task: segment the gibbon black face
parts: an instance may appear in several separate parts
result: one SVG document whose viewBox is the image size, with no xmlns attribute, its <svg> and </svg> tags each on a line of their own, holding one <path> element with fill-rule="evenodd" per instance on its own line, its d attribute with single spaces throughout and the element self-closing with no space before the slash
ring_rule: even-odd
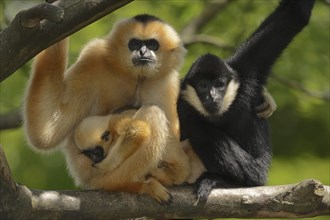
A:
<svg viewBox="0 0 330 220">
<path fill-rule="evenodd" d="M 149 39 L 143 40 L 135 38 L 133 38 L 129 41 L 128 46 L 129 49 L 132 53 L 132 61 L 134 66 L 146 65 L 154 63 L 156 63 L 157 59 L 157 57 L 155 53 L 159 48 L 160 47 L 159 42 L 155 39 Z"/>
<path fill-rule="evenodd" d="M 87 149 L 82 151 L 82 153 L 91 159 L 94 165 L 95 164 L 100 162 L 105 158 L 104 154 L 104 151 L 102 147 L 100 146 L 95 146 L 97 147 L 89 148 Z"/>
<path fill-rule="evenodd" d="M 188 73 L 183 85 L 187 85 L 182 90 L 183 97 L 201 113 L 206 116 L 219 115 L 223 114 L 228 109 L 235 98 L 239 84 L 235 73 L 227 64 L 217 57 L 211 54 L 207 54 L 200 57 L 193 65 Z"/>
<path fill-rule="evenodd" d="M 97 145 L 95 146 L 89 147 L 86 149 L 82 150 L 82 153 L 88 157 L 92 160 L 93 164 L 96 164 L 100 162 L 105 158 L 105 154 L 104 149 L 102 146 Z M 112 137 L 110 132 L 107 130 L 102 134 L 103 135 L 99 138 L 105 142 L 112 141 Z"/>
</svg>

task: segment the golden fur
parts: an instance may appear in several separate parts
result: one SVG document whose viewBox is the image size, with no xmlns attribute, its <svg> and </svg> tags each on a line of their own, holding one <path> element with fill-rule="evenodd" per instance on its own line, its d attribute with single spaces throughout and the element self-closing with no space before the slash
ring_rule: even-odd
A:
<svg viewBox="0 0 330 220">
<path fill-rule="evenodd" d="M 132 18 L 118 22 L 110 33 L 105 39 L 94 39 L 84 47 L 77 61 L 66 71 L 67 61 L 68 39 L 63 40 L 40 53 L 35 59 L 32 74 L 27 88 L 24 106 L 24 127 L 27 139 L 31 145 L 40 150 L 48 150 L 53 149 L 63 143 L 63 149 L 66 156 L 69 169 L 77 184 L 90 188 L 101 188 L 109 190 L 118 190 L 142 193 L 147 193 L 160 201 L 168 201 L 169 195 L 163 186 L 154 178 L 143 179 L 149 169 L 154 169 L 161 160 L 180 170 L 186 169 L 181 175 L 188 175 L 190 171 L 186 164 L 188 159 L 184 156 L 178 161 L 163 157 L 163 152 L 183 152 L 178 143 L 179 130 L 176 104 L 179 88 L 178 70 L 182 64 L 185 51 L 177 34 L 170 26 L 160 21 L 151 21 L 145 24 Z M 75 142 L 74 131 L 81 121 L 89 116 L 101 115 L 107 115 L 119 108 L 128 105 L 143 106 L 152 105 L 158 108 L 155 118 L 164 118 L 169 124 L 159 122 L 157 126 L 169 126 L 169 128 L 159 127 L 162 138 L 153 139 L 155 133 L 151 130 L 151 134 L 145 133 L 146 143 L 143 136 L 141 143 L 130 157 L 126 158 L 122 164 L 114 161 L 113 173 L 108 176 L 106 168 L 95 168 L 91 166 L 91 160 L 81 153 Z M 131 58 L 131 52 L 127 49 L 128 41 L 133 37 L 142 39 L 155 38 L 160 44 L 160 48 L 155 53 L 157 57 L 156 65 L 151 66 L 133 66 Z M 107 155 L 111 158 L 116 158 L 116 153 L 109 152 Z M 149 121 L 138 125 L 147 129 Z M 108 165 L 113 163 L 106 159 L 99 164 L 103 163 Z M 124 145 L 118 145 L 118 152 L 122 152 Z M 105 123 L 101 123 L 99 127 L 103 127 Z M 171 144 L 164 150 L 167 143 Z M 173 180 L 177 183 L 181 181 Z"/>
<path fill-rule="evenodd" d="M 86 187 L 99 188 L 114 191 L 120 191 L 122 190 L 132 192 L 136 190 L 142 193 L 146 193 L 153 197 L 160 202 L 169 200 L 170 196 L 164 185 L 180 184 L 186 181 L 190 173 L 190 166 L 188 157 L 182 149 L 179 141 L 173 135 L 168 137 L 168 130 L 167 121 L 165 115 L 161 109 L 154 105 L 145 105 L 136 112 L 131 110 L 120 114 L 112 114 L 105 116 L 91 116 L 83 120 L 77 128 L 75 132 L 74 139 L 79 149 L 83 150 L 97 145 L 103 147 L 106 157 L 99 163 L 84 167 L 76 165 L 87 159 L 83 154 L 79 159 L 74 153 L 68 152 L 65 154 L 71 162 L 71 173 L 80 175 L 72 175 L 81 177 L 80 173 L 84 173 L 83 183 L 88 183 Z M 101 137 L 107 129 L 109 132 L 109 140 L 102 140 Z M 108 122 L 108 126 L 101 130 L 99 126 L 93 126 L 103 124 L 105 120 Z"/>
</svg>

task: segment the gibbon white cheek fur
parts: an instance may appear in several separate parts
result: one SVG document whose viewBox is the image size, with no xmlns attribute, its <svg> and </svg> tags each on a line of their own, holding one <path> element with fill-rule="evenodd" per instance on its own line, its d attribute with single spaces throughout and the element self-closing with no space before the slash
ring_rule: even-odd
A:
<svg viewBox="0 0 330 220">
<path fill-rule="evenodd" d="M 82 154 L 80 149 L 75 145 L 73 134 L 75 129 L 84 118 L 95 115 L 107 115 L 119 108 L 126 106 L 139 107 L 145 105 L 154 105 L 161 109 L 160 114 L 164 114 L 169 126 L 168 132 L 163 135 L 168 138 L 172 135 L 179 136 L 178 118 L 176 109 L 176 105 L 179 89 L 178 69 L 182 66 L 185 50 L 177 33 L 167 24 L 152 15 L 139 15 L 130 19 L 124 20 L 117 23 L 106 38 L 93 40 L 84 47 L 76 63 L 66 70 L 67 62 L 68 39 L 63 40 L 45 50 L 37 56 L 34 62 L 32 74 L 27 89 L 23 111 L 24 115 L 24 128 L 27 139 L 31 145 L 40 150 L 48 150 L 56 148 L 62 142 L 67 144 L 63 149 L 68 159 L 67 162 L 77 183 L 90 188 L 99 187 L 103 175 L 98 176 L 99 181 L 94 181 L 87 179 L 95 174 L 90 175 L 84 170 L 91 169 L 91 159 Z M 156 167 L 158 162 L 162 160 L 163 144 L 158 140 L 152 140 L 153 146 L 147 145 L 139 148 L 141 153 L 139 160 L 143 157 L 147 167 Z M 138 161 L 131 161 L 126 169 L 133 173 L 145 172 L 145 170 L 134 164 Z M 142 188 L 134 187 L 128 189 L 122 184 L 120 189 L 128 191 L 143 192 Z M 107 187 L 112 190 L 119 190 L 120 187 Z M 166 200 L 166 196 L 160 198 Z"/>
</svg>

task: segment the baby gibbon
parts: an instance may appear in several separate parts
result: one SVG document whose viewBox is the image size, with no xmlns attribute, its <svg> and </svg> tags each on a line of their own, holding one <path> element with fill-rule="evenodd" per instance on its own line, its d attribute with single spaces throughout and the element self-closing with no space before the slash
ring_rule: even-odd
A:
<svg viewBox="0 0 330 220">
<path fill-rule="evenodd" d="M 78 126 L 74 134 L 74 139 L 77 147 L 69 148 L 67 153 L 65 154 L 71 162 L 69 168 L 74 175 L 76 181 L 88 188 L 92 188 L 103 189 L 113 191 L 123 191 L 144 193 L 148 194 L 160 202 L 168 201 L 170 197 L 169 192 L 161 185 L 166 185 L 180 184 L 186 181 L 190 173 L 188 157 L 181 148 L 180 143 L 176 137 L 168 135 L 167 122 L 165 115 L 159 107 L 152 105 L 144 105 L 138 110 L 129 110 L 121 113 L 104 116 L 91 116 L 84 119 Z M 158 157 L 151 155 L 145 155 L 145 152 L 153 153 L 157 151 L 157 155 L 161 155 L 162 160 L 157 160 Z M 82 152 L 78 158 L 74 151 Z M 153 150 L 144 148 L 154 148 Z M 132 169 L 135 166 L 139 168 Z M 83 168 L 80 164 L 84 164 Z"/>
</svg>

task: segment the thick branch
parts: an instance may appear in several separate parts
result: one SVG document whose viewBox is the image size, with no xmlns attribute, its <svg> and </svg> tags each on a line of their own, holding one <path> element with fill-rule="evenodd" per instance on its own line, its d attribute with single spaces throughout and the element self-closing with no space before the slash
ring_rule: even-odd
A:
<svg viewBox="0 0 330 220">
<path fill-rule="evenodd" d="M 217 218 L 221 217 L 256 218 L 268 218 L 307 217 L 330 214 L 330 187 L 322 185 L 319 181 L 311 179 L 303 181 L 294 185 L 272 186 L 249 188 L 223 189 L 214 189 L 206 202 L 197 202 L 191 186 L 182 186 L 172 187 L 170 190 L 173 197 L 173 202 L 169 205 L 161 205 L 149 197 L 126 193 L 112 193 L 101 191 L 93 191 L 83 190 L 49 191 L 33 190 L 21 185 L 16 185 L 12 179 L 8 165 L 4 154 L 0 145 L 0 166 L 1 170 L 0 175 L 0 216 L 4 219 L 59 219 L 63 220 L 70 219 L 109 219 L 128 218 L 149 217 L 157 219 L 164 218 Z"/>
<path fill-rule="evenodd" d="M 134 0 L 59 0 L 52 4 L 44 3 L 36 6 L 30 9 L 19 12 L 15 17 L 9 26 L 0 33 L 0 81 L 2 81 L 37 54 L 54 43 L 66 37 L 117 9 Z"/>
<path fill-rule="evenodd" d="M 103 219 L 136 218 L 145 216 L 158 219 L 163 218 L 218 218 L 222 217 L 231 218 L 267 218 L 310 217 L 320 215 L 329 215 L 330 204 L 329 200 L 330 186 L 324 186 L 316 180 L 305 180 L 295 185 L 273 186 L 250 188 L 228 189 L 219 189 L 213 190 L 207 202 L 195 204 L 196 200 L 194 195 L 190 186 L 173 187 L 171 191 L 173 198 L 173 203 L 170 205 L 160 205 L 152 199 L 146 196 L 124 193 L 111 193 L 99 191 L 49 191 L 31 190 L 23 186 L 18 186 L 19 192 L 18 196 L 15 201 L 24 198 L 27 204 L 19 204 L 29 206 L 30 211 L 24 210 L 25 213 L 20 213 L 20 209 L 13 200 L 11 201 L 12 207 L 7 207 L 1 215 L 8 219 L 19 219 L 23 215 L 29 219 L 59 219 L 63 220 L 68 219 Z"/>
</svg>

